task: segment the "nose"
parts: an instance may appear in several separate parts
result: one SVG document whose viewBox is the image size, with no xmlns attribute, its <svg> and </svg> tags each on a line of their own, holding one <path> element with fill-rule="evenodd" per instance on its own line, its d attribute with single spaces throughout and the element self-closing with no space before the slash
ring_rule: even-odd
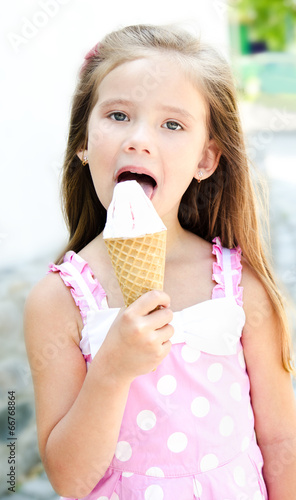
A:
<svg viewBox="0 0 296 500">
<path fill-rule="evenodd" d="M 124 146 L 125 152 L 136 152 L 139 154 L 144 153 L 149 155 L 153 154 L 154 144 L 151 131 L 148 126 L 142 125 L 136 126 L 130 132 L 130 133 L 126 139 Z"/>
</svg>

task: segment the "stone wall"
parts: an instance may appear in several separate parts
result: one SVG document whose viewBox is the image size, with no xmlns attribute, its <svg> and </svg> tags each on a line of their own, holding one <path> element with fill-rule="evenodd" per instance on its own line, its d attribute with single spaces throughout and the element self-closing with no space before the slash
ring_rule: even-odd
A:
<svg viewBox="0 0 296 500">
<path fill-rule="evenodd" d="M 7 408 L 8 404 L 8 391 L 15 391 L 16 401 L 16 449 L 17 477 L 19 485 L 41 471 L 36 432 L 33 388 L 29 366 L 27 359 L 23 335 L 23 311 L 26 298 L 33 285 L 43 277 L 47 270 L 47 263 L 51 260 L 46 257 L 42 260 L 2 272 L 0 278 L 0 337 L 1 341 L 0 362 L 0 479 L 0 496 L 7 493 L 7 482 L 9 448 L 7 448 L 8 424 L 7 420 L 8 416 Z"/>
</svg>

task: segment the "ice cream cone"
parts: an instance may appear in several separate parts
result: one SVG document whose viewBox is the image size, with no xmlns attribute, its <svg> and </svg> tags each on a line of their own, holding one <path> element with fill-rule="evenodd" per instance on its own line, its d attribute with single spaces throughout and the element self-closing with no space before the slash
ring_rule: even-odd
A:
<svg viewBox="0 0 296 500">
<path fill-rule="evenodd" d="M 166 230 L 158 232 L 144 235 L 145 236 L 130 238 L 106 238 L 105 241 L 124 299 L 125 304 L 127 307 L 143 294 L 154 289 L 163 290 L 163 285 L 165 261 L 166 239 Z"/>
</svg>

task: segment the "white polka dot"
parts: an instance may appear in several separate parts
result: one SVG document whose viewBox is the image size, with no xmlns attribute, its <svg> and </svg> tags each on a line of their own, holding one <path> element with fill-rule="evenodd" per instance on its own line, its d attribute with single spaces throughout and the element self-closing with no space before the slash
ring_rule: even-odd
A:
<svg viewBox="0 0 296 500">
<path fill-rule="evenodd" d="M 132 454 L 132 450 L 131 446 L 128 442 L 124 441 L 121 441 L 117 443 L 117 444 L 115 452 L 115 455 L 117 459 L 123 462 L 127 461 L 131 458 Z"/>
<path fill-rule="evenodd" d="M 243 350 L 241 350 L 238 354 L 238 360 L 240 365 L 244 370 L 246 367 L 246 366 Z"/>
<path fill-rule="evenodd" d="M 264 496 L 262 494 L 259 490 L 257 490 L 254 495 L 253 498 L 253 500 L 264 500 Z"/>
<path fill-rule="evenodd" d="M 249 437 L 245 437 L 242 442 L 241 449 L 241 451 L 246 451 L 244 450 L 248 449 L 250 442 L 250 441 Z"/>
<path fill-rule="evenodd" d="M 146 475 L 148 476 L 159 477 L 164 477 L 164 473 L 161 468 L 157 467 L 151 467 L 146 471 Z"/>
<path fill-rule="evenodd" d="M 148 410 L 142 410 L 137 416 L 137 425 L 144 431 L 152 429 L 155 426 L 156 422 L 156 416 L 152 411 Z"/>
<path fill-rule="evenodd" d="M 213 469 L 217 467 L 219 463 L 217 456 L 213 454 L 207 454 L 201 459 L 200 466 L 202 472 L 204 472 Z"/>
<path fill-rule="evenodd" d="M 98 500 L 109 500 L 109 498 L 105 496 L 101 496 L 96 499 Z"/>
<path fill-rule="evenodd" d="M 234 422 L 232 418 L 230 416 L 226 416 L 221 419 L 219 427 L 219 431 L 222 436 L 229 436 L 232 434 L 234 426 Z"/>
<path fill-rule="evenodd" d="M 167 445 L 170 451 L 177 453 L 181 452 L 187 447 L 188 441 L 187 437 L 184 433 L 180 432 L 177 432 L 170 435 L 167 442 Z"/>
<path fill-rule="evenodd" d="M 197 417 L 203 417 L 207 415 L 210 409 L 210 405 L 208 400 L 204 397 L 197 397 L 192 401 L 191 408 L 192 413 Z"/>
<path fill-rule="evenodd" d="M 239 383 L 235 382 L 237 383 L 233 383 L 230 388 L 230 394 L 233 399 L 237 401 L 241 401 L 242 397 L 241 387 Z"/>
<path fill-rule="evenodd" d="M 151 485 L 146 489 L 145 494 L 145 500 L 163 500 L 164 496 L 164 492 L 161 486 L 157 485 Z"/>
<path fill-rule="evenodd" d="M 119 500 L 119 498 L 118 494 L 114 492 L 111 497 L 110 500 Z"/>
<path fill-rule="evenodd" d="M 193 363 L 197 361 L 199 359 L 200 355 L 200 351 L 192 348 L 185 344 L 182 349 L 181 352 L 182 357 L 186 363 Z"/>
<path fill-rule="evenodd" d="M 212 382 L 216 382 L 220 380 L 222 376 L 223 371 L 223 367 L 221 363 L 214 363 L 208 368 L 207 373 L 207 375 L 208 379 Z"/>
<path fill-rule="evenodd" d="M 237 485 L 242 487 L 245 486 L 246 479 L 245 478 L 245 473 L 244 469 L 240 466 L 237 466 L 234 470 L 233 472 L 234 480 Z"/>
<path fill-rule="evenodd" d="M 199 498 L 200 496 L 201 498 L 202 492 L 202 486 L 199 481 L 197 481 L 194 477 L 193 479 L 193 483 L 194 495 Z"/>
<path fill-rule="evenodd" d="M 123 472 L 122 475 L 123 477 L 127 477 L 127 478 L 132 476 L 135 474 L 131 472 Z"/>
<path fill-rule="evenodd" d="M 158 380 L 157 386 L 157 390 L 163 395 L 169 395 L 173 393 L 176 390 L 177 384 L 176 378 L 171 375 L 166 375 L 162 377 Z"/>
</svg>

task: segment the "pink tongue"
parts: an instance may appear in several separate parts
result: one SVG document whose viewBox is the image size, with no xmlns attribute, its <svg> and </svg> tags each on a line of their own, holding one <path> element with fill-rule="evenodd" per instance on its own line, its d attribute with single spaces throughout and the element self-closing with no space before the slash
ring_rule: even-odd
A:
<svg viewBox="0 0 296 500">
<path fill-rule="evenodd" d="M 137 181 L 140 185 L 148 198 L 151 199 L 154 188 L 153 187 L 150 182 L 146 182 L 143 180 L 137 180 Z"/>
</svg>

